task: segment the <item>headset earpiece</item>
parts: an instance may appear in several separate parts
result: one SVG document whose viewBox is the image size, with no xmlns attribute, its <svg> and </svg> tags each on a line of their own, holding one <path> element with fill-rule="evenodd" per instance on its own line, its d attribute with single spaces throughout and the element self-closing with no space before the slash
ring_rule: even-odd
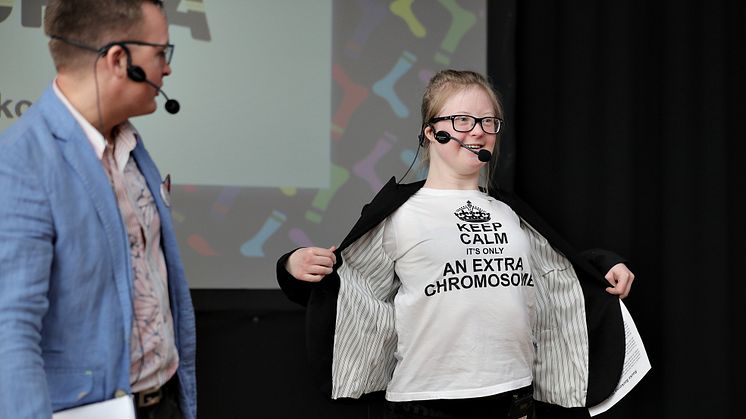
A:
<svg viewBox="0 0 746 419">
<path fill-rule="evenodd" d="M 126 56 L 126 73 L 128 78 L 134 82 L 143 83 L 147 83 L 155 89 L 166 98 L 166 102 L 165 107 L 167 112 L 174 114 L 178 112 L 180 108 L 180 104 L 174 99 L 170 99 L 160 87 L 147 79 L 147 75 L 141 66 L 133 65 L 130 51 L 125 43 L 137 43 L 132 41 L 119 41 L 111 42 L 97 49 L 85 44 L 54 35 L 50 35 L 50 38 L 88 51 L 96 52 L 100 59 L 104 58 L 112 47 L 117 46 L 121 47 Z"/>
<path fill-rule="evenodd" d="M 139 82 L 145 82 L 146 76 L 144 70 L 139 66 L 128 64 L 127 69 L 127 75 L 132 81 Z"/>
<path fill-rule="evenodd" d="M 138 83 L 146 81 L 147 77 L 145 72 L 142 67 L 132 64 L 132 59 L 131 54 L 129 49 L 125 44 L 119 43 L 118 45 L 122 48 L 126 56 L 127 64 L 126 72 L 129 79 L 133 81 Z M 110 47 L 114 45 L 109 45 L 106 50 Z"/>
<path fill-rule="evenodd" d="M 445 131 L 439 131 L 435 133 L 435 138 L 437 142 L 441 144 L 445 144 L 450 141 L 451 137 L 449 133 Z"/>
<path fill-rule="evenodd" d="M 432 128 L 433 130 L 433 126 L 429 124 L 427 124 L 423 126 L 419 135 L 418 134 L 419 144 L 420 146 L 424 146 L 427 139 L 424 133 L 424 130 L 428 127 Z"/>
</svg>

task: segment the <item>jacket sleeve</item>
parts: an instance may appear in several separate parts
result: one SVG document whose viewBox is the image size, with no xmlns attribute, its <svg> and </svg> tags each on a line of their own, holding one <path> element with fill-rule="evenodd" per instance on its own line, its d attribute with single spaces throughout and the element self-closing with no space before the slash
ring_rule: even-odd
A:
<svg viewBox="0 0 746 419">
<path fill-rule="evenodd" d="M 280 257 L 276 264 L 276 278 L 281 289 L 290 300 L 306 307 L 313 290 L 329 280 L 329 275 L 317 283 L 298 280 L 289 273 L 286 268 L 286 264 L 291 254 L 301 248 L 296 248 Z M 351 231 L 339 246 L 336 252 L 337 259 L 337 263 L 334 267 L 335 273 L 341 265 L 342 260 L 341 255 L 342 250 L 346 247 L 353 241 L 364 233 L 370 228 L 368 218 L 366 218 L 366 212 L 371 204 L 369 203 L 364 205 L 361 211 L 361 216 Z M 388 184 L 392 184 L 391 180 Z"/>
<path fill-rule="evenodd" d="M 0 144 L 0 326 L 0 410 L 0 418 L 30 418 L 51 417 L 52 410 L 41 353 L 42 320 L 49 307 L 47 295 L 49 290 L 50 272 L 52 268 L 54 231 L 52 215 L 47 197 L 38 177 L 27 160 L 15 156 L 11 149 Z"/>
<path fill-rule="evenodd" d="M 611 251 L 603 249 L 594 248 L 579 252 L 579 256 L 585 259 L 601 273 L 604 275 L 615 265 L 619 263 L 629 263 L 626 259 L 619 255 Z"/>
<path fill-rule="evenodd" d="M 299 249 L 297 248 L 280 257 L 277 262 L 276 267 L 276 275 L 279 286 L 288 298 L 292 301 L 304 306 L 306 306 L 312 290 L 317 283 L 313 283 L 299 280 L 292 276 L 287 270 L 285 266 L 291 254 Z"/>
</svg>

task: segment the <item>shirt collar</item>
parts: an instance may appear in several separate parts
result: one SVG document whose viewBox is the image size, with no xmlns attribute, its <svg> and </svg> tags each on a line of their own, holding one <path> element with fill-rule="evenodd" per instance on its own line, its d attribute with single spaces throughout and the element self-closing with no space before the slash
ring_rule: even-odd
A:
<svg viewBox="0 0 746 419">
<path fill-rule="evenodd" d="M 106 140 L 100 132 L 78 112 L 65 96 L 59 88 L 56 77 L 53 83 L 53 89 L 56 95 L 67 108 L 83 130 L 97 157 L 102 159 L 106 144 Z M 114 153 L 114 158 L 117 164 L 117 167 L 122 173 L 132 150 L 136 147 L 139 134 L 134 127 L 129 121 L 126 121 L 115 128 L 116 134 L 114 141 L 115 146 Z"/>
</svg>

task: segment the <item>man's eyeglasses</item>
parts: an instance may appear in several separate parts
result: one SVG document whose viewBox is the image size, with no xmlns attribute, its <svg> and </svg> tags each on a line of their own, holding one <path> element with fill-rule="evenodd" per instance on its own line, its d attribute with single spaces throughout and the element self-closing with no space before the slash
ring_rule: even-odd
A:
<svg viewBox="0 0 746 419">
<path fill-rule="evenodd" d="M 169 43 L 167 44 L 160 44 L 134 40 L 126 40 L 122 41 L 118 41 L 112 42 L 101 48 L 100 51 L 106 51 L 113 46 L 116 45 L 124 46 L 129 45 L 134 45 L 147 46 L 159 48 L 163 48 L 162 53 L 166 63 L 170 64 L 173 54 L 174 50 L 174 45 Z"/>
<path fill-rule="evenodd" d="M 473 130 L 477 123 L 479 123 L 483 131 L 488 134 L 497 134 L 500 130 L 503 123 L 502 119 L 495 117 L 485 117 L 479 118 L 468 115 L 452 115 L 448 116 L 434 117 L 428 123 L 433 123 L 445 120 L 451 120 L 453 129 L 458 132 L 469 132 Z"/>
<path fill-rule="evenodd" d="M 72 40 L 56 35 L 50 35 L 51 38 L 82 49 L 98 53 L 101 56 L 106 55 L 109 49 L 114 46 L 118 45 L 126 49 L 126 45 L 134 45 L 149 46 L 159 48 L 163 48 L 162 55 L 166 63 L 170 64 L 174 49 L 174 45 L 169 43 L 167 44 L 160 44 L 147 42 L 143 41 L 133 40 L 113 41 L 99 48 L 95 48 L 80 42 Z"/>
</svg>

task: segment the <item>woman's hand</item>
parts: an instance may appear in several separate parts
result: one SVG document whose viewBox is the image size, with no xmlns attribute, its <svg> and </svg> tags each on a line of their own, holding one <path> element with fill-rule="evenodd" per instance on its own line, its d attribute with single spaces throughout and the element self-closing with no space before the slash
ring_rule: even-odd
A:
<svg viewBox="0 0 746 419">
<path fill-rule="evenodd" d="M 605 276 L 606 280 L 613 286 L 606 288 L 606 291 L 612 294 L 617 295 L 622 299 L 628 296 L 635 276 L 627 267 L 624 263 L 618 263 L 611 268 Z"/>
<path fill-rule="evenodd" d="M 314 282 L 319 282 L 325 276 L 333 271 L 333 267 L 336 262 L 336 256 L 334 253 L 336 246 L 331 246 L 330 248 L 308 247 L 299 249 L 293 252 L 287 260 L 285 268 L 292 276 L 301 281 Z"/>
</svg>

